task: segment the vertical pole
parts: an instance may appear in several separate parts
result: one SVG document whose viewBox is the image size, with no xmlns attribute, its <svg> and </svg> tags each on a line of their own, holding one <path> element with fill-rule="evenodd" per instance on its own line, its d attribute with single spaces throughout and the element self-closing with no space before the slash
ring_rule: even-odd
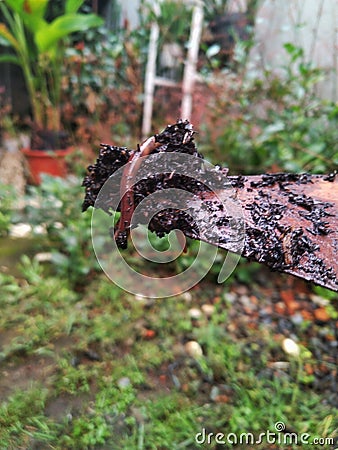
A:
<svg viewBox="0 0 338 450">
<path fill-rule="evenodd" d="M 196 78 L 196 67 L 198 59 L 199 46 L 200 42 L 203 24 L 203 3 L 199 0 L 197 0 L 195 7 L 194 5 L 192 20 L 187 58 L 185 65 L 182 88 L 182 95 L 183 93 L 181 108 L 181 118 L 190 120 L 192 109 L 192 97 L 194 85 Z"/>
<path fill-rule="evenodd" d="M 148 52 L 148 58 L 146 68 L 145 78 L 144 95 L 143 117 L 142 128 L 142 133 L 143 137 L 148 136 L 151 130 L 152 115 L 153 105 L 153 100 L 155 84 L 156 72 L 156 65 L 157 53 L 159 34 L 159 26 L 155 21 L 152 25 L 151 29 Z M 154 8 L 157 17 L 159 14 L 159 6 L 155 1 Z"/>
</svg>

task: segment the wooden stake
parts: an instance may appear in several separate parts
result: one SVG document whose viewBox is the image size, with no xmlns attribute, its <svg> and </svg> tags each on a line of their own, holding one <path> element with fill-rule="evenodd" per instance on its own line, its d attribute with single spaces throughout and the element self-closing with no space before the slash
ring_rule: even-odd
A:
<svg viewBox="0 0 338 450">
<path fill-rule="evenodd" d="M 191 118 L 192 106 L 192 95 L 194 86 L 196 79 L 196 67 L 198 59 L 199 46 L 200 42 L 203 25 L 203 5 L 201 1 L 197 0 L 196 5 L 193 10 L 193 14 L 187 58 L 184 73 L 182 89 L 183 95 L 181 109 L 181 118 L 184 120 Z"/>
</svg>

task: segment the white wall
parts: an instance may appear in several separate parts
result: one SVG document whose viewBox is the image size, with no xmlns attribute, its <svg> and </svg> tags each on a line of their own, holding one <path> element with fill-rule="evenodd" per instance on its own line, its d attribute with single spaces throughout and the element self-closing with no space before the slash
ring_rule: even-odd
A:
<svg viewBox="0 0 338 450">
<path fill-rule="evenodd" d="M 140 3 L 140 0 L 119 0 L 119 2 L 121 6 L 121 17 L 122 23 L 124 23 L 126 19 L 131 29 L 135 28 L 138 26 L 139 22 L 138 12 Z"/>
<path fill-rule="evenodd" d="M 316 65 L 326 70 L 327 75 L 325 80 L 320 83 L 318 90 L 322 97 L 338 101 L 338 95 L 338 4 L 337 0 L 263 0 L 257 16 L 255 29 L 256 43 L 251 55 L 250 67 L 259 70 L 263 63 L 266 67 L 277 69 L 287 61 L 287 56 L 283 48 L 284 43 L 290 42 L 304 49 L 306 61 L 311 61 Z"/>
</svg>

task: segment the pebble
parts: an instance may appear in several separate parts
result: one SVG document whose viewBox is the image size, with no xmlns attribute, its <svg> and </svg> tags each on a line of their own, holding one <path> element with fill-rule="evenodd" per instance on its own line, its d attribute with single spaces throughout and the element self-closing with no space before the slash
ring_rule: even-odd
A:
<svg viewBox="0 0 338 450">
<path fill-rule="evenodd" d="M 203 356 L 203 351 L 199 343 L 195 341 L 188 341 L 185 345 L 185 350 L 188 355 L 194 358 L 197 358 Z"/>
<path fill-rule="evenodd" d="M 203 304 L 201 307 L 202 310 L 206 317 L 209 318 L 214 314 L 215 310 L 215 309 L 214 305 L 210 304 Z"/>
<path fill-rule="evenodd" d="M 56 229 L 63 229 L 64 227 L 63 223 L 61 222 L 56 221 L 55 223 L 54 221 L 53 227 Z"/>
<path fill-rule="evenodd" d="M 37 262 L 48 262 L 52 260 L 52 253 L 50 252 L 40 252 L 35 255 L 34 258 Z"/>
<path fill-rule="evenodd" d="M 327 306 L 330 302 L 329 300 L 322 297 L 318 295 L 312 294 L 310 296 L 311 301 L 317 305 L 322 306 Z"/>
<path fill-rule="evenodd" d="M 9 235 L 12 237 L 19 238 L 27 237 L 31 234 L 32 230 L 32 226 L 26 223 L 19 223 L 11 226 Z"/>
<path fill-rule="evenodd" d="M 129 378 L 127 377 L 124 377 L 120 378 L 117 382 L 118 387 L 123 388 L 125 388 L 131 385 L 131 382 Z"/>
<path fill-rule="evenodd" d="M 251 310 L 255 309 L 255 305 L 253 305 L 251 300 L 249 296 L 245 295 L 241 295 L 239 298 L 239 300 L 242 304 L 242 305 L 250 310 Z"/>
<path fill-rule="evenodd" d="M 34 226 L 33 230 L 34 234 L 39 235 L 46 235 L 47 233 L 46 227 L 42 225 L 37 225 L 35 226 Z"/>
<path fill-rule="evenodd" d="M 238 297 L 237 294 L 233 293 L 234 292 L 230 292 L 225 294 L 225 300 L 231 304 L 232 304 L 236 301 Z"/>
<path fill-rule="evenodd" d="M 243 285 L 238 285 L 236 288 L 236 290 L 237 294 L 242 295 L 247 295 L 249 294 L 249 290 L 248 290 L 247 286 Z"/>
<path fill-rule="evenodd" d="M 298 312 L 296 313 L 290 317 L 290 320 L 296 325 L 300 325 L 304 320 L 304 319 L 301 313 Z"/>
<path fill-rule="evenodd" d="M 196 308 L 190 308 L 188 312 L 191 319 L 197 320 L 201 318 L 202 314 L 202 311 L 200 309 Z"/>
<path fill-rule="evenodd" d="M 210 394 L 210 399 L 213 401 L 215 401 L 218 396 L 219 396 L 220 392 L 219 388 L 217 386 L 213 386 L 211 389 Z"/>
<path fill-rule="evenodd" d="M 137 294 L 134 297 L 135 300 L 140 303 L 145 305 L 146 306 L 152 306 L 155 302 L 155 300 L 153 298 L 147 297 Z"/>
<path fill-rule="evenodd" d="M 291 356 L 296 357 L 298 357 L 300 354 L 300 348 L 298 344 L 293 340 L 289 338 L 285 338 L 282 342 L 282 347 L 285 353 L 286 353 Z"/>
<path fill-rule="evenodd" d="M 192 296 L 190 292 L 185 292 L 182 294 L 182 298 L 187 302 L 191 302 L 192 300 Z"/>
<path fill-rule="evenodd" d="M 280 370 L 287 370 L 289 368 L 290 364 L 289 362 L 285 361 L 274 361 L 276 362 L 271 362 L 269 365 L 270 368 L 272 368 Z"/>
</svg>

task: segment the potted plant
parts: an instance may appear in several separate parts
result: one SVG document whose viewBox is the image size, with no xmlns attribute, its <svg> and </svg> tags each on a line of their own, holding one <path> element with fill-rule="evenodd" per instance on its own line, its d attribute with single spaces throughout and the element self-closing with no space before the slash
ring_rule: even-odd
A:
<svg viewBox="0 0 338 450">
<path fill-rule="evenodd" d="M 0 62 L 11 62 L 19 65 L 22 69 L 29 97 L 32 112 L 31 143 L 30 147 L 22 150 L 27 157 L 33 183 L 40 183 L 40 171 L 54 175 L 63 175 L 65 168 L 64 158 L 71 152 L 68 136 L 61 123 L 62 70 L 64 63 L 66 45 L 65 39 L 75 32 L 84 31 L 102 24 L 103 20 L 94 14 L 82 14 L 77 12 L 85 0 L 64 0 L 64 12 L 49 22 L 45 19 L 49 0 L 2 0 L 0 4 L 0 10 L 6 23 L 0 23 L 0 30 L 1 44 L 11 47 L 14 52 L 4 55 L 0 55 Z"/>
</svg>

